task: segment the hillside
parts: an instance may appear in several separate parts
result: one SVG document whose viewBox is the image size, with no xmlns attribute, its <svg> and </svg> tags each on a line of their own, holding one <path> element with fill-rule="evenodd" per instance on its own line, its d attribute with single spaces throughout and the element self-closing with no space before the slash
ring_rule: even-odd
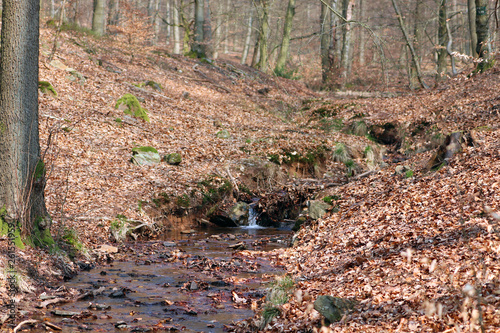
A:
<svg viewBox="0 0 500 333">
<path fill-rule="evenodd" d="M 500 73 L 497 68 L 479 76 L 450 79 L 435 89 L 388 98 L 347 99 L 325 92 L 313 92 L 300 82 L 269 76 L 231 60 L 229 56 L 212 64 L 169 54 L 164 48 L 129 44 L 110 38 L 95 39 L 80 32 L 64 31 L 58 39 L 55 56 L 49 61 L 54 43 L 54 29 L 44 28 L 41 32 L 40 80 L 49 82 L 58 94 L 47 92 L 40 94 L 40 126 L 42 150 L 48 171 L 46 194 L 47 205 L 54 222 L 52 234 L 57 238 L 72 229 L 84 247 L 91 250 L 114 241 L 110 229 L 117 216 L 166 229 L 182 230 L 213 222 L 208 216 L 239 200 L 261 198 L 262 208 L 274 219 L 285 206 L 298 215 L 310 199 L 335 198 L 326 216 L 314 221 L 308 218 L 295 236 L 293 247 L 256 255 L 269 256 L 294 279 L 296 288 L 289 302 L 279 307 L 279 314 L 266 327 L 260 324 L 260 315 L 232 327 L 243 332 L 260 327 L 267 331 L 312 332 L 322 319 L 312 304 L 320 294 L 356 299 L 355 309 L 330 327 L 334 332 L 444 331 L 451 332 L 474 331 L 481 325 L 487 333 L 500 330 L 500 239 L 498 222 L 490 212 L 500 211 L 500 144 L 499 109 Z M 43 291 L 43 285 L 65 277 L 65 268 L 77 266 L 47 252 L 28 248 L 18 255 L 28 278 L 25 290 Z M 429 167 L 430 159 L 451 132 L 463 131 L 463 149 L 449 159 L 449 164 Z M 141 146 L 154 147 L 162 157 L 176 152 L 182 155 L 182 163 L 175 165 L 164 162 L 147 165 L 131 164 L 132 149 Z M 124 94 L 133 94 L 148 112 L 149 122 L 127 115 L 116 103 Z M 204 200 L 217 184 L 220 195 Z M 82 260 L 94 261 L 93 252 Z M 0 295 L 7 297 L 3 286 Z"/>
</svg>

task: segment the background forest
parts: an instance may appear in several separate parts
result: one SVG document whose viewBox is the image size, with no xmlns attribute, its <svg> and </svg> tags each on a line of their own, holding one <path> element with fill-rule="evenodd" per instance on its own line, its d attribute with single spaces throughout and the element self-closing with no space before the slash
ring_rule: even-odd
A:
<svg viewBox="0 0 500 333">
<path fill-rule="evenodd" d="M 90 29 L 97 35 L 110 35 L 135 47 L 142 45 L 154 45 L 165 48 L 167 52 L 214 60 L 220 57 L 229 57 L 269 73 L 284 77 L 305 80 L 311 88 L 373 90 L 416 88 L 432 85 L 448 75 L 455 75 L 471 65 L 478 53 L 487 58 L 496 49 L 497 1 L 475 0 L 385 0 L 377 1 L 355 0 L 282 1 L 264 0 L 211 0 L 42 0 L 42 13 L 62 28 Z"/>
</svg>

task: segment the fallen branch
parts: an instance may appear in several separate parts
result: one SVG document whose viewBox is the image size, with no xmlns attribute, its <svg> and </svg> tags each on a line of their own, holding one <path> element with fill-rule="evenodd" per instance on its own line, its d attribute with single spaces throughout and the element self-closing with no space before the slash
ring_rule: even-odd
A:
<svg viewBox="0 0 500 333">
<path fill-rule="evenodd" d="M 20 329 L 21 329 L 22 326 L 27 325 L 32 325 L 38 323 L 38 320 L 30 319 L 31 320 L 27 320 L 23 321 L 16 326 L 13 331 L 15 333 Z"/>
</svg>

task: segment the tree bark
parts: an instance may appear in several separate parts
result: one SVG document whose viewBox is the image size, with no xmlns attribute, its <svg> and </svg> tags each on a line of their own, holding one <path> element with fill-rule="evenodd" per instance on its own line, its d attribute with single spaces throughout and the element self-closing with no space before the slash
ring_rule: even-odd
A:
<svg viewBox="0 0 500 333">
<path fill-rule="evenodd" d="M 351 40 L 351 28 L 349 23 L 345 23 L 343 31 L 343 42 L 341 59 L 342 75 L 342 86 L 344 89 L 349 79 L 350 73 L 350 64 L 352 60 L 350 56 Z M 355 0 L 344 0 L 343 5 L 343 15 L 346 19 L 348 21 L 352 20 L 352 16 L 353 8 Z"/>
<path fill-rule="evenodd" d="M 275 68 L 275 71 L 278 75 L 283 74 L 285 67 L 289 57 L 289 52 L 291 32 L 293 23 L 293 19 L 295 14 L 295 0 L 289 0 L 289 1 L 285 17 L 283 33 L 283 37 L 278 57 Z"/>
<path fill-rule="evenodd" d="M 194 0 L 195 9 L 195 19 L 194 34 L 192 50 L 200 58 L 205 57 L 204 44 L 204 0 Z"/>
<path fill-rule="evenodd" d="M 437 62 L 437 71 L 436 80 L 437 82 L 441 81 L 446 74 L 447 64 L 447 50 L 446 50 L 448 38 L 447 27 L 447 12 L 446 8 L 447 2 L 446 0 L 440 0 L 439 10 L 438 27 L 438 41 L 439 45 Z"/>
<path fill-rule="evenodd" d="M 476 10 L 476 32 L 477 38 L 476 51 L 478 55 L 482 60 L 477 66 L 477 70 L 481 72 L 485 70 L 487 66 L 489 56 L 488 51 L 488 40 L 489 30 L 488 23 L 488 0 L 475 0 Z"/>
<path fill-rule="evenodd" d="M 93 11 L 92 26 L 92 30 L 96 35 L 100 36 L 104 35 L 105 31 L 105 0 L 94 0 L 93 3 Z"/>
<path fill-rule="evenodd" d="M 470 44 L 471 54 L 474 58 L 478 56 L 476 49 L 477 44 L 476 23 L 476 11 L 475 0 L 467 0 L 468 8 L 469 34 L 470 32 Z"/>
<path fill-rule="evenodd" d="M 326 4 L 322 2 L 321 4 L 320 19 L 320 25 L 321 23 L 320 30 L 321 33 L 320 38 L 320 52 L 322 75 L 322 83 L 327 84 L 329 76 L 330 67 L 330 63 L 328 58 L 329 54 L 330 40 L 328 19 L 329 15 L 328 14 L 328 9 Z"/>
<path fill-rule="evenodd" d="M 258 63 L 256 64 L 256 68 L 264 72 L 268 71 L 267 70 L 268 64 L 268 45 L 269 23 L 269 0 L 260 0 L 259 13 L 260 28 L 259 31 L 259 53 L 260 55 Z"/>
<path fill-rule="evenodd" d="M 413 44 L 418 60 L 419 65 L 421 61 L 421 44 L 423 39 L 422 36 L 423 29 L 421 29 L 421 22 L 423 14 L 423 0 L 417 0 L 415 4 L 414 25 Z M 412 60 L 410 67 L 410 89 L 419 89 L 420 85 L 416 68 Z"/>
<path fill-rule="evenodd" d="M 249 15 L 248 20 L 248 24 L 244 48 L 242 53 L 241 64 L 246 64 L 250 47 L 251 41 L 252 32 L 253 18 L 253 9 L 251 9 Z"/>
<path fill-rule="evenodd" d="M 209 0 L 205 0 L 205 6 L 204 11 L 205 13 L 203 29 L 203 43 L 204 45 L 205 57 L 209 58 L 213 58 L 213 52 L 214 54 L 213 48 L 212 37 L 211 14 L 210 2 Z"/>
<path fill-rule="evenodd" d="M 359 33 L 359 65 L 362 66 L 365 64 L 365 30 L 362 28 Z M 365 5 L 366 7 L 365 1 L 367 0 L 360 0 L 359 5 L 359 21 L 363 22 L 365 19 Z M 418 3 L 422 2 L 419 0 L 417 0 L 417 4 Z"/>
<path fill-rule="evenodd" d="M 180 54 L 181 52 L 180 30 L 179 27 L 180 23 L 179 21 L 178 0 L 171 0 L 173 1 L 172 5 L 173 15 L 173 26 L 174 46 L 173 53 L 176 54 Z"/>
<path fill-rule="evenodd" d="M 45 168 L 40 154 L 38 120 L 38 69 L 39 47 L 39 0 L 3 0 L 2 11 L 1 46 L 0 65 L 0 157 L 0 210 L 3 206 L 6 210 L 6 218 L 22 223 L 22 230 L 25 235 L 31 235 L 35 232 L 43 230 L 49 232 L 51 222 L 46 209 L 44 197 L 45 179 Z"/>
</svg>

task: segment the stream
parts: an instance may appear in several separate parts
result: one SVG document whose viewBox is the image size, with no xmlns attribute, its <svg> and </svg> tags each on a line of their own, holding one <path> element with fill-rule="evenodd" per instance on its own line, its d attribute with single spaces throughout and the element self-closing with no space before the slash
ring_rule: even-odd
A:
<svg viewBox="0 0 500 333">
<path fill-rule="evenodd" d="M 285 273 L 279 268 L 273 267 L 267 259 L 254 256 L 244 249 L 265 251 L 288 246 L 291 233 L 288 228 L 279 229 L 259 227 L 251 216 L 249 226 L 237 228 L 219 228 L 194 230 L 191 234 L 172 232 L 165 234 L 161 240 L 124 244 L 111 262 L 80 274 L 61 287 L 66 290 L 74 289 L 89 296 L 74 302 L 49 305 L 44 318 L 61 328 L 63 332 L 114 332 L 118 329 L 135 332 L 144 332 L 153 330 L 199 332 L 222 332 L 225 325 L 254 316 L 252 308 L 263 301 L 268 283 L 274 280 L 274 276 Z"/>
</svg>

